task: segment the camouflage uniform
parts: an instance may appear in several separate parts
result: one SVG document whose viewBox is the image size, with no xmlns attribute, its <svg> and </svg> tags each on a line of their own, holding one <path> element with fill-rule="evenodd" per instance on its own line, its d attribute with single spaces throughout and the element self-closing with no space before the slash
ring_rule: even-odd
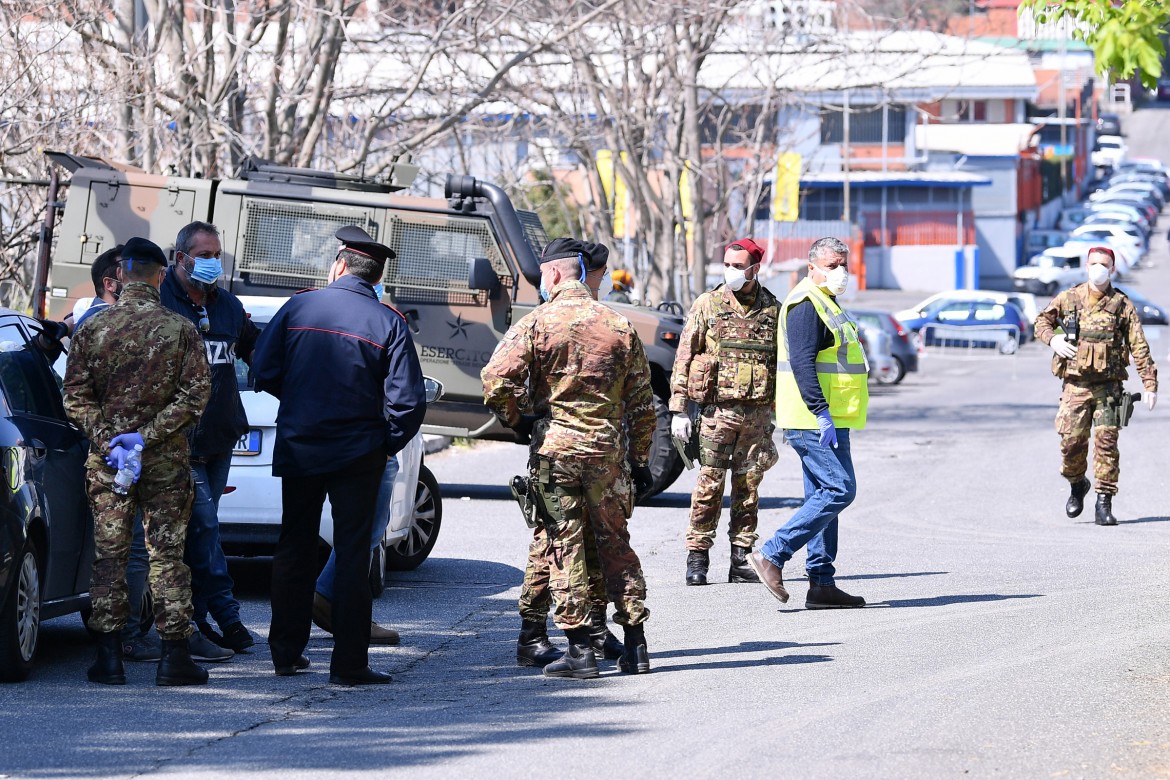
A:
<svg viewBox="0 0 1170 780">
<path fill-rule="evenodd" d="M 64 383 L 66 411 L 91 440 L 87 464 L 87 490 L 95 522 L 95 558 L 91 582 L 92 614 L 88 624 L 95 632 L 108 633 L 124 629 L 129 613 L 125 574 L 135 513 L 142 510 L 150 562 L 149 577 L 159 635 L 165 640 L 181 640 L 190 634 L 191 598 L 190 573 L 183 561 L 186 530 L 192 498 L 187 429 L 200 418 L 210 391 L 210 374 L 201 336 L 193 323 L 162 307 L 157 289 L 143 282 L 129 282 L 116 304 L 96 317 L 74 335 Z M 112 492 L 114 472 L 104 461 L 113 436 L 137 431 L 144 440 L 141 477 L 125 497 Z"/>
<path fill-rule="evenodd" d="M 522 412 L 549 416 L 549 425 L 532 458 L 534 474 L 537 462 L 545 458 L 555 483 L 577 493 L 562 500 L 561 507 L 570 519 L 548 533 L 545 554 L 551 568 L 549 585 L 555 605 L 554 621 L 559 628 L 569 630 L 588 626 L 596 595 L 590 593 L 587 533 L 593 533 L 608 600 L 615 604 L 617 623 L 629 626 L 641 624 L 649 615 L 644 603 L 646 591 L 639 558 L 630 546 L 626 522 L 632 513 L 633 489 L 626 458 L 626 421 L 628 425 L 629 449 L 638 463 L 646 462 L 656 422 L 649 370 L 642 343 L 626 319 L 593 299 L 586 286 L 574 280 L 557 285 L 548 302 L 524 317 L 508 331 L 482 373 L 486 403 L 508 426 L 518 425 Z M 538 533 L 533 545 L 542 544 Z"/>
<path fill-rule="evenodd" d="M 738 295 L 722 286 L 697 297 L 683 330 L 672 373 L 670 411 L 685 414 L 689 400 L 703 408 L 698 428 L 701 466 L 693 497 L 686 545 L 688 550 L 705 551 L 712 546 L 721 509 L 726 470 L 731 469 L 731 515 L 729 533 L 731 544 L 751 550 L 757 538 L 758 490 L 764 474 L 779 459 L 772 439 L 776 365 L 776 338 L 779 306 L 775 297 L 758 283 L 753 297 Z"/>
<path fill-rule="evenodd" d="M 1061 438 L 1062 475 L 1075 484 L 1086 475 L 1090 432 L 1094 431 L 1094 480 L 1097 492 L 1106 495 L 1116 495 L 1119 472 L 1119 456 L 1117 447 L 1119 427 L 1114 405 L 1124 392 L 1123 385 L 1131 355 L 1146 392 L 1157 392 L 1157 373 L 1137 312 L 1128 297 L 1110 285 L 1096 302 L 1091 299 L 1091 286 L 1086 283 L 1062 292 L 1038 315 L 1035 325 L 1036 339 L 1050 343 L 1057 327 L 1072 314 L 1079 321 L 1079 337 L 1076 342 L 1077 354 L 1071 359 L 1053 356 L 1052 373 L 1065 381 L 1056 420 L 1056 429 Z"/>
</svg>

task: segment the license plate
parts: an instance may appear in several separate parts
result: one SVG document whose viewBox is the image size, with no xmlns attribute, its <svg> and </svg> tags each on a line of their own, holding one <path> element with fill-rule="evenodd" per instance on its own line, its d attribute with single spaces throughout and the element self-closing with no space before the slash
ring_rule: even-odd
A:
<svg viewBox="0 0 1170 780">
<path fill-rule="evenodd" d="M 260 454 L 261 450 L 261 431 L 257 429 L 252 429 L 239 438 L 233 450 L 233 455 L 248 456 L 255 456 Z"/>
</svg>

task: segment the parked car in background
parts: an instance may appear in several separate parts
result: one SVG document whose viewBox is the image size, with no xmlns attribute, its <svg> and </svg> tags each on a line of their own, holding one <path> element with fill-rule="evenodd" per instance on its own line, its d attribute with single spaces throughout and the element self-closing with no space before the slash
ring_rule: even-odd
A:
<svg viewBox="0 0 1170 780">
<path fill-rule="evenodd" d="M 869 378 L 883 384 L 891 384 L 897 369 L 897 365 L 891 351 L 891 338 L 881 328 L 858 322 L 859 338 L 869 366 Z"/>
<path fill-rule="evenodd" d="M 1143 183 L 1152 184 L 1160 190 L 1164 197 L 1170 198 L 1170 178 L 1164 173 L 1151 171 L 1131 170 L 1123 170 L 1122 172 L 1113 174 L 1108 181 L 1109 186 L 1133 183 Z"/>
<path fill-rule="evenodd" d="M 1107 216 L 1112 219 L 1117 219 L 1123 217 L 1140 228 L 1148 234 L 1152 231 L 1152 224 L 1143 211 L 1124 204 L 1113 202 L 1089 202 L 1084 205 L 1089 211 L 1089 220 L 1101 218 Z"/>
<path fill-rule="evenodd" d="M 1121 124 L 1119 115 L 1114 113 L 1099 113 L 1095 125 L 1096 132 L 1099 136 L 1103 135 L 1122 136 L 1122 131 Z"/>
<path fill-rule="evenodd" d="M 912 333 L 889 312 L 874 310 L 849 308 L 848 314 L 862 324 L 885 332 L 889 338 L 891 355 L 895 363 L 895 370 L 888 374 L 877 375 L 878 382 L 894 384 L 900 383 L 908 372 L 917 372 L 919 366 L 917 346 L 912 338 Z"/>
<path fill-rule="evenodd" d="M 1097 236 L 1087 233 L 1070 236 L 1065 245 L 1069 247 L 1081 247 L 1085 257 L 1087 258 L 1088 251 L 1097 246 L 1104 246 L 1113 250 L 1115 258 L 1115 268 L 1117 278 L 1126 278 L 1140 262 L 1140 251 L 1136 249 L 1130 244 L 1111 236 Z"/>
<path fill-rule="evenodd" d="M 1016 290 L 1051 296 L 1062 290 L 1088 280 L 1084 260 L 1089 247 L 1074 243 L 1050 248 L 1030 258 L 1028 264 L 1013 270 L 1013 284 Z"/>
<path fill-rule="evenodd" d="M 1113 168 L 1123 160 L 1128 152 L 1128 148 L 1123 138 L 1118 135 L 1099 135 L 1090 156 L 1092 165 L 1099 167 Z"/>
<path fill-rule="evenodd" d="M 1114 286 L 1130 298 L 1136 309 L 1143 325 L 1170 325 L 1170 317 L 1166 308 L 1154 303 L 1132 287 L 1128 285 L 1115 284 Z"/>
<path fill-rule="evenodd" d="M 905 321 L 905 325 L 915 330 L 924 346 L 996 348 L 1001 354 L 1013 354 L 1029 339 L 1030 324 L 1018 307 L 1009 302 L 997 302 L 989 300 L 947 300 L 922 317 Z"/>
<path fill-rule="evenodd" d="M 281 519 L 281 481 L 272 475 L 272 451 L 275 440 L 279 401 L 266 393 L 255 393 L 248 366 L 237 359 L 237 378 L 249 422 L 249 431 L 240 439 L 234 451 L 228 485 L 220 505 L 221 544 L 228 555 L 271 555 L 279 535 Z M 371 583 L 379 593 L 387 570 L 406 570 L 415 568 L 427 558 L 433 548 L 441 526 L 441 494 L 436 480 L 423 463 L 423 441 L 421 432 L 397 456 L 399 464 L 389 511 L 391 516 L 382 545 L 374 553 L 371 569 Z M 256 325 L 263 329 L 287 298 L 280 297 L 240 296 L 241 301 Z M 332 509 L 327 501 L 323 509 L 320 533 L 323 543 L 332 544 Z M 436 399 L 442 392 L 441 384 L 427 379 L 428 402 Z"/>
<path fill-rule="evenodd" d="M 89 608 L 88 592 L 94 552 L 92 519 L 85 491 L 85 465 L 89 444 L 82 431 L 65 417 L 60 375 L 55 372 L 35 339 L 43 328 L 36 320 L 7 309 L 0 310 L 0 450 L 7 487 L 0 499 L 0 680 L 17 681 L 29 677 L 38 647 L 41 621 Z"/>
<path fill-rule="evenodd" d="M 1012 303 L 1023 313 L 1029 325 L 1025 335 L 1025 341 L 1031 339 L 1031 324 L 1039 314 L 1039 308 L 1034 294 L 1025 292 L 1004 292 L 988 290 L 975 290 L 965 289 L 940 292 L 930 296 L 912 308 L 893 313 L 894 317 L 906 325 L 925 316 L 928 312 L 936 310 L 942 302 L 957 301 L 981 300 L 999 303 Z"/>
<path fill-rule="evenodd" d="M 1038 254 L 1051 247 L 1060 246 L 1066 241 L 1069 231 L 1064 229 L 1032 229 L 1025 232 L 1023 252 L 1026 258 Z"/>
<path fill-rule="evenodd" d="M 1125 227 L 1120 225 L 1088 224 L 1075 229 L 1069 239 L 1078 240 L 1090 239 L 1098 241 L 1104 244 L 1113 244 L 1126 247 L 1130 256 L 1136 260 L 1133 264 L 1138 266 L 1147 253 L 1146 240 L 1138 230 L 1132 226 Z"/>
</svg>

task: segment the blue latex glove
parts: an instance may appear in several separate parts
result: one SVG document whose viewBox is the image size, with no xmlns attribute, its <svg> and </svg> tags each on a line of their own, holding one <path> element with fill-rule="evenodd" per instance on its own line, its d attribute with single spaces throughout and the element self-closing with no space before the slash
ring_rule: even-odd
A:
<svg viewBox="0 0 1170 780">
<path fill-rule="evenodd" d="M 137 432 L 132 432 L 119 435 L 111 439 L 110 446 L 111 449 L 116 446 L 120 446 L 129 451 L 133 449 L 135 445 L 141 446 L 145 451 L 145 443 L 141 435 Z"/>
<path fill-rule="evenodd" d="M 119 445 L 112 445 L 110 452 L 105 458 L 107 465 L 119 472 L 125 466 L 125 462 L 131 451 Z"/>
<path fill-rule="evenodd" d="M 819 444 L 823 447 L 830 446 L 836 449 L 838 442 L 836 429 L 828 410 L 820 412 L 816 415 L 820 434 Z"/>
</svg>

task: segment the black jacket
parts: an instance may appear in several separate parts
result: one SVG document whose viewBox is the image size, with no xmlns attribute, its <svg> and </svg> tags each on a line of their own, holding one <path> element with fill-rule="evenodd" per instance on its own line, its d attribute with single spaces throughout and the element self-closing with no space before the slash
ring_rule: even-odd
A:
<svg viewBox="0 0 1170 780">
<path fill-rule="evenodd" d="M 250 366 L 252 351 L 260 331 L 248 318 L 242 304 L 232 293 L 217 287 L 207 298 L 206 307 L 211 329 L 201 333 L 211 373 L 211 392 L 206 409 L 192 432 L 192 458 L 218 457 L 230 454 L 239 438 L 248 431 L 248 420 L 239 394 L 236 370 L 237 356 Z M 198 327 L 200 315 L 195 305 L 185 291 L 172 265 L 168 270 L 159 293 L 164 306 L 190 320 Z"/>
<path fill-rule="evenodd" d="M 273 459 L 273 474 L 284 477 L 334 472 L 378 449 L 393 456 L 419 431 L 426 409 L 424 381 L 413 341 L 401 315 L 376 300 L 371 284 L 347 274 L 326 288 L 294 295 L 275 315 L 259 338 L 252 364 L 257 390 L 268 392 L 280 399 Z"/>
</svg>

